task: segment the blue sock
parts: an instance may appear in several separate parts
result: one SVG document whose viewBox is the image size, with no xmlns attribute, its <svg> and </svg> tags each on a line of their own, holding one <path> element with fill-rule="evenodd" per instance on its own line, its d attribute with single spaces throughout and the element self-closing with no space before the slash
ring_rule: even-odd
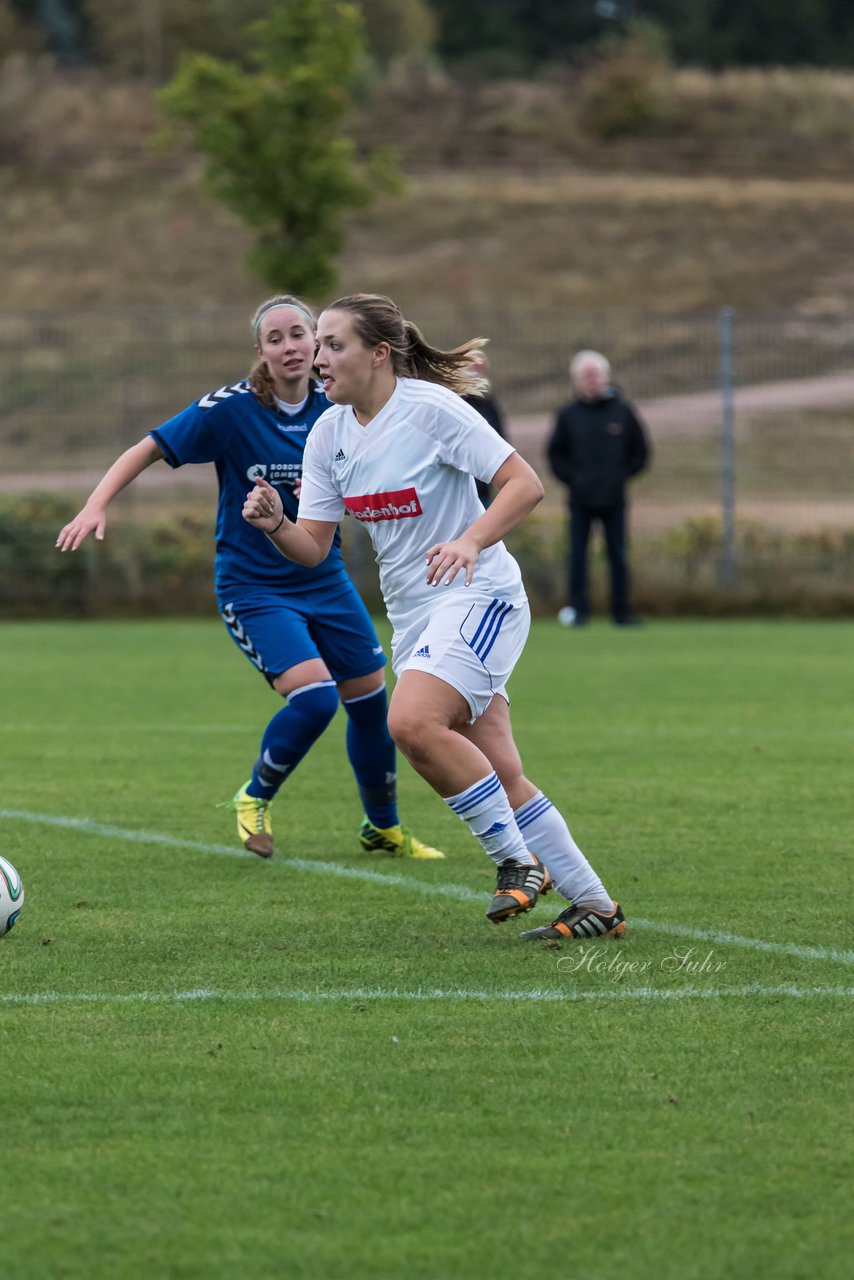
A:
<svg viewBox="0 0 854 1280">
<path fill-rule="evenodd" d="M 387 706 L 386 691 L 384 686 L 372 694 L 348 701 L 343 704 L 348 716 L 346 739 L 347 753 L 356 778 L 360 795 L 366 816 L 374 826 L 384 829 L 398 825 L 397 795 L 396 748 L 388 730 L 386 716 Z"/>
<path fill-rule="evenodd" d="M 247 788 L 248 795 L 272 801 L 282 783 L 298 764 L 330 723 L 338 708 L 338 694 L 333 680 L 305 686 L 292 692 L 289 696 L 287 706 L 279 711 L 268 724 L 262 739 L 260 756 L 253 767 L 252 776 Z"/>
</svg>

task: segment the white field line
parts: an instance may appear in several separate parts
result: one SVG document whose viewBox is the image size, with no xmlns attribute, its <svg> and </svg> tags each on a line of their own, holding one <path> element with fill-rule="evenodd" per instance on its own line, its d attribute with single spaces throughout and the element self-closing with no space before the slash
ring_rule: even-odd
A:
<svg viewBox="0 0 854 1280">
<path fill-rule="evenodd" d="M 172 837 L 164 834 L 120 828 L 86 819 L 63 818 L 24 811 L 0 808 L 0 818 L 8 818 L 62 828 L 130 843 L 151 844 L 165 847 L 226 856 L 261 863 L 262 859 L 235 846 Z M 407 876 L 374 871 L 368 868 L 347 866 L 323 861 L 288 857 L 269 861 L 266 865 L 283 871 L 294 870 L 415 890 L 424 894 L 448 897 L 467 902 L 483 903 L 484 894 L 468 888 L 451 884 L 437 885 L 417 881 Z"/>
<path fill-rule="evenodd" d="M 572 1003 L 584 1001 L 673 1001 L 730 997 L 749 998 L 759 997 L 809 999 L 825 997 L 846 999 L 854 996 L 854 987 L 801 987 L 787 984 L 777 985 L 748 984 L 737 987 L 622 988 L 614 986 L 596 990 L 574 988 L 488 991 L 454 988 L 404 990 L 379 988 L 334 990 L 272 989 L 267 991 L 233 992 L 205 988 L 181 992 L 93 993 L 48 992 L 28 994 L 0 994 L 0 1005 L 22 1006 L 92 1004 L 118 1005 L 133 1004 L 172 1004 L 206 1002 L 248 1003 L 270 1001 L 309 1004 L 364 1002 L 420 1002 L 453 1001 L 478 1003 L 507 1002 L 534 1003 Z"/>
<path fill-rule="evenodd" d="M 258 859 L 235 846 L 177 838 L 155 832 L 126 829 L 90 820 L 48 815 L 25 810 L 0 808 L 0 818 L 51 826 L 116 840 L 232 857 Z M 426 895 L 450 898 L 458 901 L 482 904 L 484 897 L 482 892 L 451 883 L 437 884 L 424 882 L 409 876 L 323 861 L 288 857 L 268 863 L 285 871 L 293 870 L 395 887 Z M 724 932 L 640 918 L 631 915 L 631 928 L 724 945 L 734 946 L 775 954 L 854 965 L 854 951 L 767 941 Z"/>
</svg>

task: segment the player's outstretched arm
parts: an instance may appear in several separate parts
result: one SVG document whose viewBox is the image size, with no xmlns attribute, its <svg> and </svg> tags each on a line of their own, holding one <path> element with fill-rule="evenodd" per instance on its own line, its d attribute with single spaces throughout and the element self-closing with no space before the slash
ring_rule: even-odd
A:
<svg viewBox="0 0 854 1280">
<path fill-rule="evenodd" d="M 151 436 L 147 436 L 125 451 L 112 465 L 88 498 L 84 507 L 60 532 L 55 546 L 62 551 L 76 550 L 93 529 L 97 541 L 103 540 L 106 523 L 106 509 L 111 500 L 150 465 L 163 457 L 162 451 Z"/>
<path fill-rule="evenodd" d="M 325 559 L 331 547 L 336 528 L 336 523 L 297 519 L 294 523 L 285 516 L 280 496 L 275 488 L 263 479 L 259 479 L 254 488 L 247 496 L 242 513 L 245 520 L 266 534 L 285 557 L 306 567 L 315 567 Z"/>
<path fill-rule="evenodd" d="M 499 542 L 504 536 L 519 525 L 542 499 L 544 494 L 543 486 L 536 473 L 517 453 L 512 453 L 493 476 L 491 483 L 498 491 L 492 503 L 478 519 L 455 540 L 435 544 L 427 550 L 427 582 L 431 585 L 450 584 L 461 570 L 465 573 L 465 586 L 471 585 L 480 551 Z"/>
</svg>

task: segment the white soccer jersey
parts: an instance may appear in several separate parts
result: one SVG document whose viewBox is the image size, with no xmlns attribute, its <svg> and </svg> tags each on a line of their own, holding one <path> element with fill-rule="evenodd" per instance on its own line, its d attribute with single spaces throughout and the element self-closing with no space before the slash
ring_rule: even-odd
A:
<svg viewBox="0 0 854 1280">
<path fill-rule="evenodd" d="M 399 378 L 393 396 L 367 426 L 360 425 L 351 406 L 333 406 L 318 419 L 306 443 L 299 516 L 304 519 L 339 523 L 346 511 L 367 528 L 374 546 L 386 608 L 395 632 L 396 657 L 405 656 L 407 642 L 416 638 L 433 608 L 450 593 L 464 590 L 465 573 L 459 572 L 450 585 L 428 586 L 426 552 L 432 544 L 454 540 L 483 513 L 473 477 L 489 482 L 513 450 L 462 398 L 435 383 Z M 519 567 L 502 542 L 481 551 L 468 592 L 517 604 L 526 602 Z"/>
</svg>

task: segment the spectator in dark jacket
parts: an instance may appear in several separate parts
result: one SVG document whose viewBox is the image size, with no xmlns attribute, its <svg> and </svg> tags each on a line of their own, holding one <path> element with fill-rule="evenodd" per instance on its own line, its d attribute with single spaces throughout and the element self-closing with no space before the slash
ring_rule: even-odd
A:
<svg viewBox="0 0 854 1280">
<path fill-rule="evenodd" d="M 501 438 L 507 439 L 507 431 L 503 412 L 499 402 L 491 390 L 480 394 L 465 395 L 461 397 L 480 413 Z M 471 364 L 471 374 L 478 378 L 489 378 L 489 360 L 483 352 L 479 352 Z M 480 480 L 476 480 L 478 495 L 485 507 L 489 505 L 492 497 L 491 486 Z"/>
<path fill-rule="evenodd" d="M 627 539 L 626 483 L 645 468 L 651 452 L 644 427 L 634 409 L 610 383 L 610 364 L 598 351 L 579 351 L 570 362 L 570 374 L 577 397 L 559 410 L 548 447 L 548 461 L 554 475 L 569 487 L 570 536 L 568 605 L 560 610 L 558 618 L 565 625 L 579 627 L 588 624 L 590 612 L 587 578 L 587 548 L 593 522 L 599 521 L 603 528 L 611 578 L 611 610 L 614 623 L 623 626 L 639 625 L 631 608 Z"/>
</svg>

